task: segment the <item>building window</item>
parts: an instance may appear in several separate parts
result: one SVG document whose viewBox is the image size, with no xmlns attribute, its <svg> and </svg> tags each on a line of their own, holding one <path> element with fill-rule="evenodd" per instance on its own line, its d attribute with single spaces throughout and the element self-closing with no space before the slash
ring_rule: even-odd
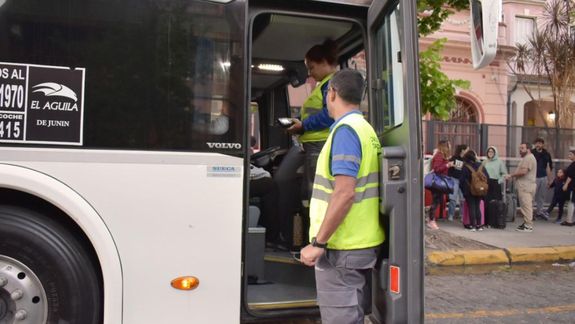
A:
<svg viewBox="0 0 575 324">
<path fill-rule="evenodd" d="M 529 44 L 529 38 L 534 34 L 535 28 L 535 21 L 533 18 L 521 17 L 515 17 L 515 27 L 514 32 L 515 36 L 514 39 L 516 44 Z"/>
</svg>

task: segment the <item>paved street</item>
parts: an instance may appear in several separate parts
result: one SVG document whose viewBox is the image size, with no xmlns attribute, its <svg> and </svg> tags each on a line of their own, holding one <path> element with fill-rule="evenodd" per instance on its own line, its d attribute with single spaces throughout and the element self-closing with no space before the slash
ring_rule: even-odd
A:
<svg viewBox="0 0 575 324">
<path fill-rule="evenodd" d="M 566 265 L 558 266 L 543 264 L 508 267 L 504 266 L 478 267 L 443 267 L 426 275 L 425 291 L 426 323 L 439 324 L 461 324 L 506 323 L 510 324 L 567 323 L 575 323 L 575 268 Z M 268 322 L 276 324 L 315 324 L 321 322 L 311 319 L 300 320 L 276 321 Z"/>
<path fill-rule="evenodd" d="M 575 323 L 575 268 L 566 266 L 558 267 L 547 265 L 531 265 L 512 269 L 505 267 L 493 267 L 488 271 L 483 271 L 479 268 L 475 269 L 468 269 L 463 273 L 426 275 L 426 323 L 531 323 Z"/>
</svg>

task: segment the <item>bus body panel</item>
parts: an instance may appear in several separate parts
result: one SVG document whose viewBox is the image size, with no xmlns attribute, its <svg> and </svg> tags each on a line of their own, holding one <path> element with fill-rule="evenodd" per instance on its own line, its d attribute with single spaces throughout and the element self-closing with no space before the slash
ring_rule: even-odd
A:
<svg viewBox="0 0 575 324">
<path fill-rule="evenodd" d="M 61 182 L 45 174 L 26 167 L 6 164 L 0 164 L 0 171 L 1 187 L 28 193 L 49 202 L 60 209 L 66 214 L 72 217 L 89 238 L 101 264 L 104 288 L 104 319 L 106 323 L 120 323 L 122 314 L 121 303 L 117 302 L 122 299 L 122 272 L 120 260 L 113 238 L 106 225 L 95 210 L 76 192 Z"/>
<path fill-rule="evenodd" d="M 217 154 L 155 152 L 66 150 L 2 148 L 2 163 L 21 166 L 45 174 L 49 177 L 31 176 L 27 182 L 16 174 L 9 184 L 1 179 L 0 186 L 20 189 L 30 193 L 38 191 L 46 199 L 67 212 L 77 212 L 74 208 L 63 205 L 60 193 L 46 193 L 47 189 L 67 186 L 77 193 L 76 201 L 84 199 L 97 213 L 107 228 L 113 238 L 121 261 L 122 275 L 121 283 L 116 279 L 108 283 L 115 285 L 112 292 L 123 287 L 122 299 L 117 293 L 106 294 L 105 309 L 106 323 L 118 323 L 118 305 L 123 305 L 123 324 L 158 323 L 210 322 L 239 323 L 239 302 L 240 298 L 243 159 Z M 196 276 L 201 281 L 197 289 L 190 291 L 179 291 L 170 286 L 171 280 L 184 275 Z M 90 220 L 81 212 L 70 215 L 97 244 L 100 232 L 95 232 Z M 103 259 L 100 263 L 113 269 L 102 269 L 105 275 L 120 266 Z M 111 253 L 116 251 L 98 251 L 98 256 Z M 2 166 L 2 170 L 15 170 L 14 166 Z M 111 246 L 104 247 L 94 244 L 96 248 L 115 248 Z M 61 185 L 48 184 L 60 181 Z"/>
</svg>

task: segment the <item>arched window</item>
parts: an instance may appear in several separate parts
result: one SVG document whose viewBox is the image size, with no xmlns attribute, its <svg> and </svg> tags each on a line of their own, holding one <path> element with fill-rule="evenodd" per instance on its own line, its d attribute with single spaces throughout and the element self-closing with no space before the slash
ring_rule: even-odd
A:
<svg viewBox="0 0 575 324">
<path fill-rule="evenodd" d="M 478 123 L 479 119 L 476 107 L 468 100 L 464 98 L 460 97 L 456 97 L 456 107 L 450 111 L 450 117 L 448 121 L 452 122 L 469 123 Z"/>
<path fill-rule="evenodd" d="M 439 139 L 448 139 L 453 145 L 466 144 L 479 153 L 479 136 L 478 136 L 480 128 L 478 111 L 475 105 L 468 99 L 461 97 L 456 97 L 456 107 L 450 111 L 450 118 L 446 121 L 436 122 L 432 123 L 432 128 L 430 131 L 431 138 L 433 143 L 429 144 L 435 145 Z M 434 118 L 434 120 L 439 120 Z"/>
<path fill-rule="evenodd" d="M 469 100 L 462 97 L 456 96 L 456 106 L 450 111 L 450 115 L 446 122 L 465 123 L 478 123 L 479 121 L 477 110 L 474 104 Z M 435 117 L 432 117 L 432 120 L 441 120 Z"/>
</svg>

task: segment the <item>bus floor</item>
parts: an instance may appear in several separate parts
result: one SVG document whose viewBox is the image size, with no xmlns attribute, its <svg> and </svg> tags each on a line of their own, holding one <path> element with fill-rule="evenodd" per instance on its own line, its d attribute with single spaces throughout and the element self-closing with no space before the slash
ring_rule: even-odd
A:
<svg viewBox="0 0 575 324">
<path fill-rule="evenodd" d="M 312 307 L 316 306 L 316 296 L 314 271 L 313 267 L 308 267 L 299 262 L 291 252 L 275 251 L 265 253 L 263 267 L 263 278 L 250 277 L 247 292 L 248 303 L 252 309 L 280 309 L 291 308 Z"/>
</svg>

